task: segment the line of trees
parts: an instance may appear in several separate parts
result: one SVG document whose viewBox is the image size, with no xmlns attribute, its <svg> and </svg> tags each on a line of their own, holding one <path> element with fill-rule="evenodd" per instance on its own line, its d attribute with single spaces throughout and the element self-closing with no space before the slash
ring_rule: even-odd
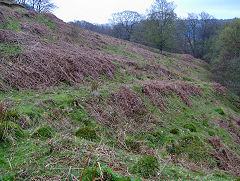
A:
<svg viewBox="0 0 240 181">
<path fill-rule="evenodd" d="M 78 21 L 70 22 L 71 24 L 82 27 L 86 29 L 109 35 L 118 38 L 139 43 L 157 48 L 162 52 L 163 50 L 173 52 L 193 54 L 192 55 L 197 58 L 201 58 L 209 61 L 208 56 L 209 50 L 212 42 L 211 38 L 221 28 L 221 22 L 205 12 L 199 14 L 189 13 L 187 19 L 182 19 L 178 18 L 175 12 L 175 6 L 173 2 L 169 2 L 166 0 L 155 0 L 145 16 L 133 11 L 125 11 L 112 14 L 111 24 L 101 25 L 94 25 L 85 21 Z"/>
</svg>

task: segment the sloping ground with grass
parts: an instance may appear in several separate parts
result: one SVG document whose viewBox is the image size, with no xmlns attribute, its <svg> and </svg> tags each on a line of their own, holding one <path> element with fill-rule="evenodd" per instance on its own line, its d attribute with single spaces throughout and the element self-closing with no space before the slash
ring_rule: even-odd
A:
<svg viewBox="0 0 240 181">
<path fill-rule="evenodd" d="M 240 173 L 240 99 L 219 84 L 213 82 L 209 79 L 211 75 L 208 64 L 189 55 L 177 54 L 165 52 L 162 54 L 156 49 L 120 40 L 74 27 L 61 21 L 51 14 L 40 14 L 20 8 L 12 8 L 0 4 L 0 103 L 0 180 L 119 180 L 123 181 L 138 180 L 239 180 Z"/>
</svg>

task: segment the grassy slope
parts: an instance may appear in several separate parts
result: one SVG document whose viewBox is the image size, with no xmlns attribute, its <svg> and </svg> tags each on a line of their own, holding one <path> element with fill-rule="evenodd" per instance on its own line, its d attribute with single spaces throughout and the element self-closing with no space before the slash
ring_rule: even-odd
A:
<svg viewBox="0 0 240 181">
<path fill-rule="evenodd" d="M 71 36 L 76 46 L 82 46 L 82 42 L 85 41 L 85 46 L 101 49 L 102 54 L 110 54 L 117 58 L 112 60 L 118 68 L 114 75 L 114 80 L 100 74 L 97 80 L 100 97 L 94 97 L 91 93 L 94 80 L 86 78 L 84 83 L 71 86 L 63 82 L 43 90 L 31 90 L 19 91 L 13 89 L 9 91 L 1 92 L 0 97 L 2 103 L 9 106 L 9 110 L 15 110 L 17 116 L 10 116 L 7 121 L 14 121 L 24 128 L 25 138 L 15 139 L 13 134 L 9 134 L 9 142 L 1 140 L 0 153 L 0 180 L 12 180 L 31 179 L 41 180 L 68 179 L 73 180 L 80 179 L 84 168 L 86 166 L 83 176 L 83 180 L 91 180 L 97 162 L 101 163 L 101 168 L 112 175 L 111 180 L 142 180 L 146 174 L 140 173 L 136 166 L 143 167 L 138 161 L 143 155 L 153 155 L 158 161 L 157 174 L 146 178 L 150 180 L 174 180 L 178 179 L 185 180 L 234 180 L 238 177 L 230 170 L 224 170 L 221 166 L 221 161 L 217 160 L 210 153 L 214 150 L 208 140 L 217 136 L 226 146 L 240 157 L 240 145 L 236 143 L 228 130 L 221 128 L 215 120 L 227 120 L 232 129 L 240 136 L 239 129 L 234 120 L 240 117 L 240 111 L 233 103 L 233 94 L 219 94 L 213 87 L 208 77 L 207 65 L 198 60 L 192 59 L 190 64 L 183 64 L 183 55 L 166 53 L 162 56 L 155 50 L 129 43 L 103 36 L 107 45 L 92 45 L 91 40 L 82 38 L 87 34 L 81 34 L 77 37 Z M 192 107 L 187 106 L 185 102 L 173 91 L 169 90 L 169 95 L 158 95 L 165 103 L 165 112 L 161 109 L 143 91 L 143 82 L 156 80 L 166 83 L 187 83 L 201 89 L 201 96 L 193 95 L 189 97 Z M 23 50 L 13 43 L 0 42 L 3 58 L 13 58 Z M 96 131 L 97 138 L 92 140 L 81 138 L 74 136 L 77 128 L 90 127 Z M 53 130 L 53 136 L 49 138 L 37 137 L 32 136 L 39 126 L 49 124 Z M 121 90 L 126 90 L 126 94 L 132 95 L 137 107 L 133 115 L 123 108 L 129 106 L 128 98 L 121 94 Z M 22 31 L 18 22 L 13 19 L 9 19 L 7 24 L 1 25 L 1 29 L 16 31 Z M 34 20 L 42 22 L 50 29 L 59 33 L 52 21 L 41 16 Z M 167 76 L 155 70 L 160 67 L 169 71 L 171 75 Z M 57 40 L 54 36 L 46 37 L 40 37 L 54 44 Z M 154 51 L 150 58 L 138 51 Z M 123 62 L 126 58 L 134 62 L 130 66 Z M 101 173 L 98 166 L 96 177 Z M 104 176 L 110 178 L 109 174 L 104 173 Z M 138 50 L 133 49 L 134 45 Z M 123 89 L 122 85 L 128 88 Z M 144 110 L 140 109 L 144 105 Z M 130 108 L 135 109 L 134 105 Z M 88 165 L 84 164 L 89 161 Z"/>
</svg>

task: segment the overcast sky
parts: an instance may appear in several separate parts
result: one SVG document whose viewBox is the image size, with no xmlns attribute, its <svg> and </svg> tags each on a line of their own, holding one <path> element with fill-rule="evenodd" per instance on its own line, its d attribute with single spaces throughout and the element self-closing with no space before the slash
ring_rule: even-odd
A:
<svg viewBox="0 0 240 181">
<path fill-rule="evenodd" d="M 155 0 L 51 0 L 59 7 L 53 12 L 57 17 L 67 22 L 75 20 L 85 20 L 92 23 L 96 23 L 100 24 L 107 23 L 110 18 L 112 13 L 119 12 L 126 10 L 137 11 L 143 15 L 153 2 Z M 230 19 L 236 17 L 240 17 L 240 0 L 173 0 L 176 6 L 176 12 L 178 16 L 183 18 L 187 16 L 187 13 L 199 13 L 203 11 L 208 13 L 219 19 Z"/>
</svg>

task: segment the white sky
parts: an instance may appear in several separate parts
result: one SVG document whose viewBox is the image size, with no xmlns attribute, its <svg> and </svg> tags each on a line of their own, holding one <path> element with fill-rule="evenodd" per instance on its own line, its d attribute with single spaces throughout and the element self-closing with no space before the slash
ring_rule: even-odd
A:
<svg viewBox="0 0 240 181">
<path fill-rule="evenodd" d="M 139 13 L 144 14 L 153 2 L 155 0 L 51 0 L 59 7 L 53 12 L 57 17 L 67 22 L 75 20 L 84 20 L 93 23 L 103 24 L 104 23 L 108 23 L 108 21 L 111 17 L 112 13 L 119 12 L 126 10 L 136 11 Z M 177 7 L 175 11 L 179 17 L 186 17 L 188 13 L 199 13 L 204 11 L 210 14 L 219 19 L 230 19 L 236 17 L 240 17 L 240 0 L 173 0 Z"/>
</svg>

